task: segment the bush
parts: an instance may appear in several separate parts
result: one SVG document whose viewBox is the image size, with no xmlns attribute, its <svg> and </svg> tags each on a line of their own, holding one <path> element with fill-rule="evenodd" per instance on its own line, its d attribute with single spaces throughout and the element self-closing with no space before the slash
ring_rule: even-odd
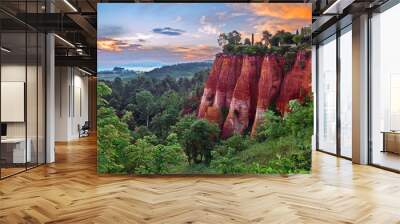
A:
<svg viewBox="0 0 400 224">
<path fill-rule="evenodd" d="M 182 170 L 186 163 L 186 159 L 181 147 L 178 143 L 176 134 L 172 134 L 168 136 L 166 145 L 159 144 L 155 145 L 151 143 L 153 137 L 146 137 L 142 139 L 137 140 L 135 144 L 128 146 L 126 154 L 128 159 L 125 167 L 128 173 L 139 174 L 157 174 L 178 173 Z"/>
<path fill-rule="evenodd" d="M 125 168 L 128 173 L 132 174 L 152 174 L 154 170 L 153 165 L 154 156 L 153 156 L 155 152 L 155 147 L 145 139 L 138 139 L 135 144 L 129 145 L 126 150 L 126 155 L 127 159 L 125 164 L 124 165 Z"/>
<path fill-rule="evenodd" d="M 242 156 L 244 160 L 250 163 L 258 161 L 260 166 L 268 166 L 274 171 L 281 173 L 290 173 L 305 172 L 311 169 L 311 138 L 313 131 L 313 106 L 312 101 L 307 97 L 302 105 L 296 100 L 290 101 L 289 104 L 290 111 L 286 116 L 282 118 L 270 111 L 266 111 L 264 123 L 259 128 L 257 136 L 257 140 L 260 142 L 251 146 Z M 260 162 L 259 158 L 263 158 Z M 267 148 L 269 150 L 262 150 Z"/>
<path fill-rule="evenodd" d="M 269 110 L 265 112 L 264 120 L 262 124 L 258 127 L 257 128 L 257 132 L 256 139 L 260 142 L 267 141 L 265 140 L 276 138 L 283 136 L 287 134 L 287 130 L 285 126 L 284 122 L 281 116 L 276 112 Z"/>
<path fill-rule="evenodd" d="M 289 106 L 291 111 L 283 118 L 273 111 L 266 111 L 265 118 L 263 123 L 258 129 L 257 142 L 251 141 L 245 136 L 235 135 L 223 141 L 216 146 L 212 154 L 213 158 L 210 167 L 218 173 L 244 173 L 271 174 L 304 173 L 309 172 L 311 165 L 311 139 L 313 124 L 313 112 L 312 103 L 307 98 L 302 105 L 297 101 L 291 101 Z"/>
<path fill-rule="evenodd" d="M 229 173 L 243 173 L 245 170 L 245 165 L 236 155 L 235 149 L 229 147 L 223 146 L 218 146 L 212 153 L 213 159 L 211 162 L 210 167 L 216 171 L 218 173 L 228 174 Z"/>
<path fill-rule="evenodd" d="M 209 164 L 211 160 L 211 152 L 214 146 L 218 142 L 219 134 L 219 129 L 217 125 L 202 119 L 198 119 L 193 116 L 186 116 L 177 123 L 173 129 L 177 135 L 180 143 L 184 149 L 188 159 L 189 164 L 194 163 L 198 164 L 201 163 Z"/>
<path fill-rule="evenodd" d="M 234 135 L 227 139 L 221 142 L 221 145 L 224 146 L 231 148 L 235 150 L 235 152 L 239 152 L 243 151 L 248 148 L 251 143 L 250 139 L 246 135 L 242 135 L 234 134 Z"/>
</svg>

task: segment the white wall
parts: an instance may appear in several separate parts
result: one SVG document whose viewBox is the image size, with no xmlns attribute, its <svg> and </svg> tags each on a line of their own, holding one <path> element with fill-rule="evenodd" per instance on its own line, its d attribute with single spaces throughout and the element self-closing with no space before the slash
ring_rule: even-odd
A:
<svg viewBox="0 0 400 224">
<path fill-rule="evenodd" d="M 68 141 L 69 126 L 68 122 L 69 112 L 69 103 L 68 105 L 69 98 L 68 94 L 69 90 L 68 90 L 70 83 L 69 68 L 65 67 L 56 67 L 55 70 L 55 114 L 54 112 L 55 118 L 55 141 Z"/>
<path fill-rule="evenodd" d="M 55 96 L 55 141 L 70 141 L 79 138 L 78 125 L 83 125 L 85 121 L 88 121 L 88 78 L 81 72 L 78 69 L 70 67 L 56 67 L 56 81 L 55 85 L 56 87 Z"/>
</svg>

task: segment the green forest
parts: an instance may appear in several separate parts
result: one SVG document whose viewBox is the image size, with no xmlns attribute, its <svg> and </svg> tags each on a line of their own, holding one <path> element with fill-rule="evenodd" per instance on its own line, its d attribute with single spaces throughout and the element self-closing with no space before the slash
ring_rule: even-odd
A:
<svg viewBox="0 0 400 224">
<path fill-rule="evenodd" d="M 240 135 L 234 135 L 227 139 L 220 139 L 220 128 L 215 124 L 203 119 L 199 119 L 196 115 L 205 84 L 210 69 L 204 69 L 189 77 L 173 77 L 168 75 L 160 77 L 155 77 L 140 75 L 128 80 L 117 78 L 111 81 L 107 80 L 99 81 L 97 86 L 98 172 L 102 173 L 149 174 L 205 174 L 280 174 L 309 173 L 311 166 L 311 137 L 313 130 L 313 104 L 311 98 L 306 99 L 302 102 L 290 101 L 290 112 L 282 117 L 272 105 L 265 115 L 264 123 L 258 127 L 256 136 L 252 137 L 247 133 Z M 225 54 L 264 54 L 268 51 L 279 52 L 284 55 L 291 51 L 308 47 L 309 41 L 305 31 L 300 34 L 293 34 L 282 31 L 273 36 L 266 32 L 261 43 L 251 43 L 249 39 L 241 40 L 240 35 L 236 31 L 226 34 L 221 34 L 219 41 Z M 295 47 L 280 46 L 283 44 L 295 44 Z"/>
</svg>

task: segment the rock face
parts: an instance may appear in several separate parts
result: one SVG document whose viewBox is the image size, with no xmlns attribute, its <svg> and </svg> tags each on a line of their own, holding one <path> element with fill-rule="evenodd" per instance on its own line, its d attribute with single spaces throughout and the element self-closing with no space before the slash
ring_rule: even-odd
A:
<svg viewBox="0 0 400 224">
<path fill-rule="evenodd" d="M 242 56 L 224 56 L 222 64 L 216 89 L 216 93 L 215 97 L 214 106 L 221 109 L 225 108 L 229 108 L 235 86 L 241 70 L 242 64 Z"/>
<path fill-rule="evenodd" d="M 217 55 L 210 72 L 208 79 L 207 79 L 201 100 L 199 108 L 198 117 L 203 119 L 205 115 L 208 107 L 213 105 L 215 96 L 216 89 L 217 83 L 218 85 L 219 76 L 224 56 L 220 54 L 218 55 Z"/>
<path fill-rule="evenodd" d="M 258 84 L 258 91 L 256 111 L 255 118 L 252 129 L 251 135 L 254 136 L 256 132 L 256 128 L 257 128 L 259 124 L 263 122 L 264 114 L 265 112 L 271 104 L 271 103 L 275 101 L 279 93 L 281 84 L 283 77 L 282 62 L 281 64 L 282 58 L 275 55 L 268 55 L 264 57 L 261 69 L 261 75 Z"/>
<path fill-rule="evenodd" d="M 242 66 L 241 72 L 236 84 L 233 94 L 232 100 L 229 108 L 229 112 L 225 121 L 222 132 L 222 137 L 225 138 L 230 136 L 235 133 L 241 134 L 248 126 L 250 122 L 254 119 L 254 110 L 257 98 L 257 85 L 259 77 L 260 60 L 260 56 L 244 56 Z"/>
<path fill-rule="evenodd" d="M 207 111 L 205 115 L 205 119 L 206 119 L 211 122 L 218 124 L 220 126 L 222 123 L 223 122 L 220 109 L 214 106 L 211 106 L 207 108 Z"/>
<path fill-rule="evenodd" d="M 217 55 L 209 76 L 206 82 L 198 113 L 198 118 L 204 118 L 212 122 L 219 124 L 223 138 L 227 138 L 236 133 L 239 134 L 251 130 L 251 134 L 254 135 L 258 126 L 263 120 L 264 113 L 270 105 L 275 104 L 278 111 L 283 115 L 289 110 L 288 105 L 289 101 L 293 99 L 304 100 L 305 97 L 311 94 L 311 59 L 310 54 L 303 51 L 299 51 L 296 56 L 295 62 L 289 72 L 285 73 L 283 68 L 285 64 L 285 58 L 274 54 L 270 54 L 263 56 L 252 56 L 246 55 L 242 56 L 224 55 L 221 54 Z"/>
<path fill-rule="evenodd" d="M 279 112 L 283 115 L 289 111 L 289 101 L 294 99 L 298 99 L 301 101 L 303 101 L 305 97 L 311 95 L 311 55 L 303 51 L 297 53 L 295 62 L 293 68 L 285 75 L 280 91 L 279 96 L 276 102 L 276 106 Z"/>
</svg>

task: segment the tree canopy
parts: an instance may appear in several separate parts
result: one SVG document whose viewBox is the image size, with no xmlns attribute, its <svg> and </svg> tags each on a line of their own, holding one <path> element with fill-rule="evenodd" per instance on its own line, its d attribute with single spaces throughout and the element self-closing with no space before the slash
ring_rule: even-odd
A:
<svg viewBox="0 0 400 224">
<path fill-rule="evenodd" d="M 305 27 L 300 29 L 300 34 L 298 30 L 295 34 L 291 33 L 284 30 L 280 30 L 273 34 L 267 30 L 264 30 L 261 34 L 261 41 L 253 44 L 249 38 L 244 38 L 242 43 L 242 36 L 238 31 L 234 30 L 231 32 L 225 33 L 221 33 L 218 38 L 218 43 L 223 49 L 223 53 L 228 54 L 233 54 L 262 55 L 270 52 L 282 54 L 290 49 L 286 46 L 290 46 L 296 44 L 298 48 L 306 48 L 310 47 L 311 35 L 311 27 Z"/>
</svg>

